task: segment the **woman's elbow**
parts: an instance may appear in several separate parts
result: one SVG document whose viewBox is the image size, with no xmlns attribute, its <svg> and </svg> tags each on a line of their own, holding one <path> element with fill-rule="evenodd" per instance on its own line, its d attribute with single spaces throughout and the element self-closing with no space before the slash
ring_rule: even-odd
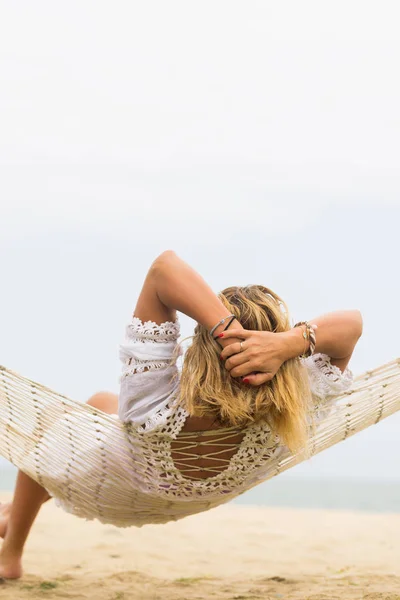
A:
<svg viewBox="0 0 400 600">
<path fill-rule="evenodd" d="M 164 251 L 158 256 L 156 260 L 158 261 L 165 262 L 169 262 L 172 260 L 176 260 L 177 256 L 176 252 L 172 250 L 169 249 Z"/>
<path fill-rule="evenodd" d="M 353 320 L 354 334 L 357 340 L 360 338 L 363 332 L 363 318 L 361 313 L 362 312 L 357 309 L 356 309 L 352 311 L 353 315 Z"/>
<path fill-rule="evenodd" d="M 177 257 L 176 253 L 172 250 L 166 250 L 161 253 L 153 262 L 150 269 L 150 272 L 155 275 L 164 273 L 166 270 L 170 269 L 174 262 L 176 261 Z"/>
</svg>

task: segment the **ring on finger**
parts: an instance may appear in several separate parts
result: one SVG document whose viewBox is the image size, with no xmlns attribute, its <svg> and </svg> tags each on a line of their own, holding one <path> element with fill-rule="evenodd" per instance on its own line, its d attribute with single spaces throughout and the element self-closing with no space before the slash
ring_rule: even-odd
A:
<svg viewBox="0 0 400 600">
<path fill-rule="evenodd" d="M 240 344 L 240 352 L 242 352 L 244 350 L 243 345 L 243 341 L 241 341 Z"/>
</svg>

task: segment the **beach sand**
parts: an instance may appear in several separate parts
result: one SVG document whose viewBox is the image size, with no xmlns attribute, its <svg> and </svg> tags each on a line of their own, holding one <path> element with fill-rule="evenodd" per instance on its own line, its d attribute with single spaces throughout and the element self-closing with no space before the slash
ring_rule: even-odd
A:
<svg viewBox="0 0 400 600">
<path fill-rule="evenodd" d="M 0 585 L 0 599 L 14 600 L 65 599 L 122 600 L 254 600 L 258 599 L 285 600 L 333 600 L 337 599 L 400 600 L 400 515 L 374 514 L 327 511 L 283 509 L 229 505 L 167 525 L 122 529 L 81 520 L 66 514 L 49 502 L 43 509 L 27 546 L 24 578 L 16 582 L 7 582 Z"/>
</svg>

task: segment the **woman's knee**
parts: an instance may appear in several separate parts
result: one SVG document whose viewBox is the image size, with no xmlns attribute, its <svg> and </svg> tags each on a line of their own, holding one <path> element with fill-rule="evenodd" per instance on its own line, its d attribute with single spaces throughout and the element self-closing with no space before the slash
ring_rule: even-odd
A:
<svg viewBox="0 0 400 600">
<path fill-rule="evenodd" d="M 88 402 L 86 403 L 106 413 L 111 414 L 117 414 L 118 410 L 118 396 L 110 392 L 99 392 L 89 398 Z"/>
</svg>

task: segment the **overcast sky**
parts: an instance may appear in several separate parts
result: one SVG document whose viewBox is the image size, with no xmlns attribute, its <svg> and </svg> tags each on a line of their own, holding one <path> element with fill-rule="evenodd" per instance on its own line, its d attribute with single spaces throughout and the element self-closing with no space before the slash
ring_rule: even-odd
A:
<svg viewBox="0 0 400 600">
<path fill-rule="evenodd" d="M 263 283 L 287 299 L 294 320 L 311 318 L 330 310 L 359 307 L 364 317 L 364 333 L 350 365 L 356 374 L 400 356 L 399 284 L 400 160 L 399 4 L 394 1 L 246 1 L 126 1 L 13 2 L 0 0 L 0 250 L 1 262 L 0 363 L 81 400 L 99 389 L 118 390 L 118 346 L 150 262 L 162 249 L 173 248 L 198 269 L 216 291 L 231 284 Z M 339 475 L 351 477 L 400 477 L 400 418 L 396 416 L 293 470 L 297 475 Z M 190 333 L 190 322 L 184 320 L 184 334 Z"/>
</svg>

